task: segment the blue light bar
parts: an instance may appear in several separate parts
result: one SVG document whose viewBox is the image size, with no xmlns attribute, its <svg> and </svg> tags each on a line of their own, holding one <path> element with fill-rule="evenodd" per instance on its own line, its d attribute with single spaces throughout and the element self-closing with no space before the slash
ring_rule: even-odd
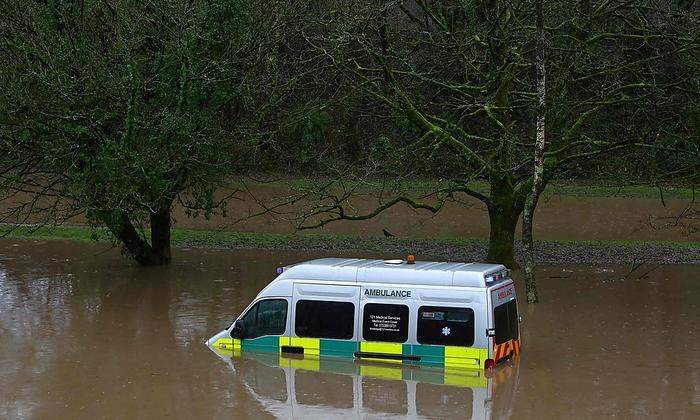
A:
<svg viewBox="0 0 700 420">
<path fill-rule="evenodd" d="M 276 272 L 278 275 L 283 273 L 284 269 L 284 267 L 278 267 L 276 270 Z"/>
</svg>

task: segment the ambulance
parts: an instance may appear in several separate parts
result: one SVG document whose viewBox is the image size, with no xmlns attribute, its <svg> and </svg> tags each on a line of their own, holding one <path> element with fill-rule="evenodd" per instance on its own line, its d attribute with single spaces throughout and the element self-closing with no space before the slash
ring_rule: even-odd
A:
<svg viewBox="0 0 700 420">
<path fill-rule="evenodd" d="M 265 287 L 230 327 L 213 336 L 205 343 L 210 347 L 222 350 L 278 353 L 313 358 L 328 356 L 406 364 L 441 366 L 447 368 L 488 369 L 519 354 L 521 344 L 516 292 L 509 270 L 502 265 L 493 264 L 417 261 L 410 255 L 404 260 L 322 258 L 280 268 L 277 277 Z"/>
</svg>

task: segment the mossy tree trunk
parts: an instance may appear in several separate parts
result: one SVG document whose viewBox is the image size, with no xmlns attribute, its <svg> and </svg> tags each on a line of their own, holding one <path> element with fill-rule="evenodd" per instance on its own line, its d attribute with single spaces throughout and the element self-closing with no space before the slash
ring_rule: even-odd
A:
<svg viewBox="0 0 700 420">
<path fill-rule="evenodd" d="M 520 213 L 506 209 L 499 209 L 491 207 L 489 211 L 490 231 L 487 261 L 493 263 L 500 263 L 512 268 L 517 268 L 518 265 L 515 259 L 514 248 L 514 244 L 515 232 Z"/>
<path fill-rule="evenodd" d="M 518 188 L 514 186 L 510 177 L 506 176 L 501 178 L 491 179 L 491 188 L 489 200 L 487 204 L 490 226 L 489 244 L 487 262 L 503 264 L 511 268 L 519 268 L 515 255 L 515 248 L 514 243 L 517 224 L 523 210 L 525 198 Z"/>
</svg>

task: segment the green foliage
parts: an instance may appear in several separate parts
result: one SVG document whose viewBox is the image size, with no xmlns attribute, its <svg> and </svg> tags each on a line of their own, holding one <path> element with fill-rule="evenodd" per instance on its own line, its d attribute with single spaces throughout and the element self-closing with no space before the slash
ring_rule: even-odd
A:
<svg viewBox="0 0 700 420">
<path fill-rule="evenodd" d="M 358 113 L 370 128 L 365 131 L 366 154 L 352 166 L 339 171 L 329 168 L 339 194 L 325 183 L 318 187 L 318 202 L 302 218 L 301 227 L 318 227 L 335 220 L 360 220 L 377 215 L 394 203 L 438 212 L 444 202 L 464 193 L 482 201 L 488 210 L 491 224 L 491 248 L 505 248 L 505 242 L 512 245 L 515 227 L 532 189 L 536 117 L 544 115 L 546 147 L 542 187 L 554 179 L 577 177 L 599 179 L 600 166 L 609 168 L 604 177 L 634 183 L 642 179 L 682 179 L 700 171 L 700 156 L 691 145 L 695 135 L 687 122 L 690 110 L 697 105 L 700 92 L 700 14 L 688 8 L 674 9 L 665 0 L 593 2 L 576 0 L 555 2 L 519 1 L 426 1 L 376 2 L 341 0 L 328 3 L 323 13 L 311 16 L 308 34 L 310 52 L 325 58 L 323 67 L 344 83 L 340 93 L 360 104 Z M 391 188 L 381 189 L 382 204 L 361 214 L 347 200 L 369 179 L 390 180 Z M 429 193 L 403 188 L 393 180 L 429 174 L 448 183 Z M 543 111 L 539 101 L 535 67 L 539 56 L 545 55 L 546 99 Z M 544 43 L 538 54 L 537 9 L 542 4 Z M 392 142 L 382 148 L 392 152 L 378 158 L 373 141 L 378 138 Z M 488 255 L 494 261 L 514 260 L 511 251 L 505 250 L 502 255 Z M 490 186 L 487 191 L 473 189 L 475 181 Z M 362 91 L 364 102 L 356 99 Z"/>
<path fill-rule="evenodd" d="M 6 5 L 0 17 L 0 58 L 3 68 L 0 78 L 0 167 L 2 190 L 20 201 L 6 216 L 7 221 L 32 217 L 55 223 L 74 214 L 83 213 L 94 223 L 111 225 L 124 214 L 133 223 L 148 222 L 157 211 L 168 211 L 176 200 L 195 213 L 221 210 L 226 202 L 214 200 L 214 190 L 228 176 L 252 165 L 261 138 L 258 134 L 270 118 L 269 103 L 279 98 L 275 67 L 281 35 L 279 29 L 293 3 L 283 6 L 274 1 L 159 1 L 134 2 L 121 0 L 110 2 L 19 2 L 11 8 Z"/>
<path fill-rule="evenodd" d="M 340 94 L 354 99 L 366 149 L 371 151 L 373 139 L 384 135 L 391 140 L 404 172 L 454 179 L 477 178 L 484 180 L 509 172 L 513 184 L 528 182 L 537 106 L 533 69 L 535 29 L 534 2 L 480 2 L 446 1 L 366 2 L 347 0 L 327 3 L 321 15 L 308 17 L 311 54 L 329 58 L 322 64 L 341 82 Z M 698 105 L 699 68 L 698 31 L 700 16 L 692 6 L 669 10 L 667 2 L 615 1 L 599 3 L 574 0 L 546 3 L 547 135 L 550 152 L 548 178 L 612 178 L 622 166 L 631 182 L 659 177 L 654 148 L 662 147 L 663 136 L 677 136 L 685 143 L 691 133 L 685 123 L 688 109 Z M 674 144 L 674 149 L 685 155 L 685 149 Z M 408 156 L 422 156 L 420 161 L 404 158 Z M 698 159 L 697 154 L 684 157 Z"/>
<path fill-rule="evenodd" d="M 316 111 L 311 113 L 293 128 L 292 136 L 298 139 L 298 147 L 293 153 L 296 157 L 297 162 L 303 166 L 309 165 L 311 161 L 317 158 L 319 148 L 323 146 L 328 131 L 333 129 L 333 124 L 328 113 L 321 111 Z"/>
<path fill-rule="evenodd" d="M 371 148 L 370 153 L 371 155 L 380 156 L 389 154 L 393 152 L 392 141 L 388 136 L 384 135 L 379 135 L 370 145 Z"/>
</svg>

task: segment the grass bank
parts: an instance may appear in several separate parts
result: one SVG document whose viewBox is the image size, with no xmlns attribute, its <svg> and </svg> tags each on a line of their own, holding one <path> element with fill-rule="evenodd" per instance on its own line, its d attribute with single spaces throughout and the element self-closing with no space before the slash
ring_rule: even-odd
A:
<svg viewBox="0 0 700 420">
<path fill-rule="evenodd" d="M 461 261 L 483 260 L 487 249 L 487 240 L 479 238 L 394 238 L 315 234 L 276 234 L 180 229 L 174 229 L 172 233 L 173 246 L 181 248 L 293 250 L 333 253 L 341 254 L 345 252 L 365 252 L 399 256 L 412 253 L 424 258 L 436 258 Z M 574 264 L 578 263 L 601 264 L 632 263 L 642 261 L 671 264 L 700 264 L 700 244 L 689 242 L 655 241 L 540 241 L 536 243 L 539 261 L 547 263 Z M 108 242 L 112 239 L 105 230 L 71 226 L 49 227 L 13 227 L 0 225 L 0 233 L 9 237 L 46 240 L 61 239 L 84 241 Z M 518 257 L 521 252 L 518 245 Z"/>
</svg>

